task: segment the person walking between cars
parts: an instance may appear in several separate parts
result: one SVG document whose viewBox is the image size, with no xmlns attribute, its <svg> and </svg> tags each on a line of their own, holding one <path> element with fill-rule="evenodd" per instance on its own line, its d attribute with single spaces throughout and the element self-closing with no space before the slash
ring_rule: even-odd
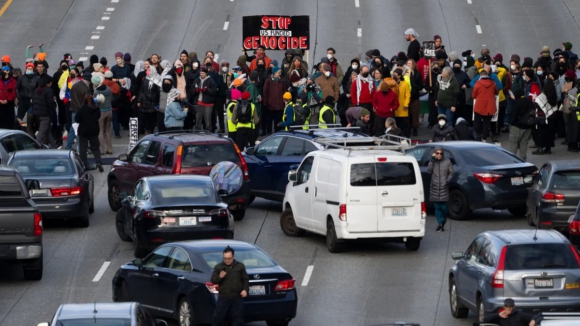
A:
<svg viewBox="0 0 580 326">
<path fill-rule="evenodd" d="M 437 232 L 444 231 L 444 226 L 447 219 L 447 202 L 449 199 L 449 183 L 453 176 L 453 166 L 450 160 L 444 158 L 442 147 L 437 147 L 428 165 L 428 172 L 431 176 L 430 193 L 429 199 L 434 205 L 436 218 L 438 223 Z"/>
<path fill-rule="evenodd" d="M 249 278 L 244 264 L 235 260 L 234 257 L 235 252 L 233 248 L 227 246 L 223 252 L 223 262 L 217 264 L 214 268 L 211 279 L 211 283 L 219 285 L 219 292 L 213 316 L 213 326 L 220 326 L 225 325 L 228 315 L 231 315 L 232 326 L 242 326 L 244 323 L 244 305 L 243 298 L 247 297 L 249 290 Z"/>
<path fill-rule="evenodd" d="M 503 311 L 499 312 L 490 313 L 485 316 L 482 323 L 487 323 L 496 324 L 500 326 L 535 326 L 536 322 L 533 315 L 516 310 L 515 309 L 515 302 L 512 298 L 508 298 L 504 300 L 504 307 Z M 479 323 L 474 323 L 474 326 L 479 326 Z"/>
<path fill-rule="evenodd" d="M 236 126 L 236 137 L 235 141 L 238 147 L 242 152 L 249 143 L 249 146 L 255 146 L 256 136 L 255 128 L 259 121 L 259 118 L 254 104 L 249 101 L 251 96 L 249 92 L 243 92 L 241 95 L 241 100 L 234 106 L 232 114 L 232 121 Z"/>
<path fill-rule="evenodd" d="M 90 142 L 90 148 L 95 158 L 99 172 L 103 172 L 104 170 L 102 166 L 99 135 L 100 131 L 100 123 L 101 111 L 99 105 L 105 102 L 105 96 L 102 94 L 97 94 L 95 98 L 90 94 L 86 94 L 84 99 L 83 104 L 75 115 L 75 122 L 79 124 L 78 128 L 79 144 L 79 155 L 84 166 L 88 168 L 87 153 L 87 147 Z"/>
</svg>

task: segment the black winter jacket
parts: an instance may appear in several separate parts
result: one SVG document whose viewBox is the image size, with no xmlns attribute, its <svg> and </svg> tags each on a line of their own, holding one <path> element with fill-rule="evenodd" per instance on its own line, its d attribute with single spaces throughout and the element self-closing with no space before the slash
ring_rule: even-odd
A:
<svg viewBox="0 0 580 326">
<path fill-rule="evenodd" d="M 101 115 L 101 112 L 98 106 L 93 107 L 95 108 L 90 107 L 85 104 L 78 111 L 75 117 L 75 122 L 79 123 L 78 132 L 79 136 L 86 138 L 97 136 L 99 135 L 99 119 Z"/>
<path fill-rule="evenodd" d="M 449 183 L 453 177 L 453 166 L 450 160 L 443 157 L 439 161 L 433 158 L 429 161 L 428 168 L 428 173 L 431 174 L 431 179 L 429 200 L 433 202 L 447 202 L 449 198 Z"/>
<path fill-rule="evenodd" d="M 39 86 L 40 82 L 40 78 L 37 74 L 27 75 L 25 74 L 18 78 L 16 88 L 16 94 L 18 99 L 21 100 L 24 98 L 32 99 L 34 97 L 34 93 L 35 89 Z"/>
<path fill-rule="evenodd" d="M 139 103 L 141 104 L 140 108 L 141 112 L 148 113 L 152 113 L 156 112 L 156 108 L 159 104 L 160 92 L 160 88 L 149 80 L 145 78 L 142 83 L 139 96 Z"/>
<path fill-rule="evenodd" d="M 214 103 L 214 98 L 217 91 L 217 86 L 214 80 L 210 75 L 204 80 L 202 81 L 201 77 L 195 80 L 195 81 L 191 88 L 193 92 L 192 97 L 196 100 L 191 104 L 197 104 L 198 100 L 200 100 L 204 103 L 210 104 Z M 206 87 L 206 92 L 197 91 L 197 89 L 202 89 Z M 201 97 L 200 94 L 204 94 Z"/>
<path fill-rule="evenodd" d="M 453 140 L 453 135 L 454 129 L 451 125 L 447 124 L 446 123 L 442 129 L 437 123 L 432 129 L 432 135 L 431 140 L 434 142 L 448 141 Z"/>
<path fill-rule="evenodd" d="M 33 114 L 38 117 L 52 117 L 56 115 L 56 102 L 54 101 L 54 97 L 52 89 L 47 86 L 43 86 L 45 87 L 40 87 L 35 90 L 33 98 Z"/>
<path fill-rule="evenodd" d="M 219 296 L 225 298 L 240 298 L 242 290 L 249 292 L 249 279 L 244 264 L 235 260 L 234 260 L 231 265 L 227 265 L 223 262 L 217 264 L 214 268 L 211 279 L 211 282 L 219 285 Z M 226 271 L 226 275 L 223 279 L 219 277 L 220 271 Z"/>
<path fill-rule="evenodd" d="M 533 316 L 527 313 L 521 312 L 516 310 L 510 314 L 507 318 L 500 317 L 498 313 L 487 314 L 484 318 L 484 323 L 493 323 L 497 324 L 501 326 L 516 326 L 529 325 L 529 324 L 533 318 Z"/>
</svg>

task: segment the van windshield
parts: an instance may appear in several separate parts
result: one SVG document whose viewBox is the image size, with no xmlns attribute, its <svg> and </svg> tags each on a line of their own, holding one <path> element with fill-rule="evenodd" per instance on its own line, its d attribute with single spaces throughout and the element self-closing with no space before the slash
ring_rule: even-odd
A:
<svg viewBox="0 0 580 326">
<path fill-rule="evenodd" d="M 392 163 L 389 162 L 385 163 L 370 163 L 354 164 L 351 166 L 350 181 L 351 186 L 359 187 L 374 186 L 390 186 L 413 185 L 417 183 L 414 167 L 412 163 L 408 162 L 398 162 Z"/>
</svg>

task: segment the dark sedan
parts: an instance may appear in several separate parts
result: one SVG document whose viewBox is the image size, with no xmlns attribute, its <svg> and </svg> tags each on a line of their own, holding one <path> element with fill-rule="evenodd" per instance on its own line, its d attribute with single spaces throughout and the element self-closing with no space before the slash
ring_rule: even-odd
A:
<svg viewBox="0 0 580 326">
<path fill-rule="evenodd" d="M 45 145 L 42 145 L 25 132 L 18 130 L 4 129 L 0 129 L 0 163 L 5 164 L 8 160 L 11 153 L 24 150 L 45 149 L 49 148 Z"/>
<path fill-rule="evenodd" d="M 26 183 L 32 198 L 36 204 L 43 218 L 63 218 L 73 220 L 81 227 L 89 227 L 89 214 L 94 213 L 94 179 L 91 173 L 86 170 L 75 151 L 69 150 L 58 150 L 54 149 L 41 151 L 27 150 L 15 152 L 11 157 L 8 164 L 19 172 Z"/>
<path fill-rule="evenodd" d="M 116 217 L 116 229 L 119 236 L 123 241 L 133 241 L 135 257 L 143 258 L 151 250 L 164 243 L 175 241 L 218 238 L 223 239 L 233 239 L 234 225 L 233 217 L 228 210 L 227 204 L 223 202 L 220 195 L 228 195 L 224 193 L 218 195 L 209 176 L 173 175 L 144 177 L 138 181 L 133 191 L 133 197 L 121 192 L 123 206 L 118 211 Z"/>
<path fill-rule="evenodd" d="M 297 304 L 297 294 L 295 288 L 295 281 L 289 273 L 281 267 L 261 249 L 251 244 L 233 240 L 205 240 L 165 244 L 158 248 L 144 259 L 137 259 L 120 267 L 114 276 L 112 284 L 114 301 L 126 301 L 137 300 L 146 307 L 155 316 L 162 316 L 179 320 L 180 325 L 211 324 L 219 287 L 210 281 L 214 266 L 222 261 L 222 252 L 227 245 L 235 249 L 235 259 L 244 264 L 250 279 L 250 293 L 244 300 L 245 322 L 266 320 L 269 326 L 276 325 L 286 325 L 296 316 Z"/>
<path fill-rule="evenodd" d="M 537 226 L 543 229 L 556 229 L 563 232 L 568 230 L 569 222 L 569 217 L 576 213 L 577 207 L 580 200 L 580 162 L 573 160 L 567 161 L 551 161 L 543 165 L 540 169 L 538 174 L 534 179 L 529 191 L 527 206 L 528 225 L 532 226 Z"/>
<path fill-rule="evenodd" d="M 524 216 L 526 212 L 526 200 L 533 178 L 537 173 L 537 169 L 533 164 L 525 162 L 518 157 L 498 146 L 481 142 L 465 141 L 452 141 L 448 142 L 421 144 L 405 153 L 415 157 L 420 165 L 425 195 L 425 199 L 429 199 L 431 176 L 427 171 L 428 164 L 436 147 L 441 147 L 444 152 L 444 157 L 451 160 L 454 170 L 454 175 L 449 185 L 450 189 L 449 207 L 448 211 L 451 218 L 460 220 L 468 218 L 473 210 L 482 208 L 507 209 L 515 216 Z"/>
</svg>

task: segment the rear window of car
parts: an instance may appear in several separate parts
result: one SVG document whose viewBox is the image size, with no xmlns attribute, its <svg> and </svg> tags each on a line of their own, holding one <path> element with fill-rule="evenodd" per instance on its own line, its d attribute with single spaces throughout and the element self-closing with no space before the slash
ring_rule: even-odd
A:
<svg viewBox="0 0 580 326">
<path fill-rule="evenodd" d="M 132 326 L 131 318 L 86 318 L 84 319 L 77 319 L 59 320 L 57 323 L 58 326 L 101 326 Z"/>
<path fill-rule="evenodd" d="M 350 181 L 351 186 L 357 187 L 376 186 L 388 186 L 413 185 L 417 182 L 413 164 L 408 162 L 397 162 L 395 163 L 372 163 L 352 164 L 351 168 Z"/>
<path fill-rule="evenodd" d="M 489 148 L 487 149 L 470 149 L 461 151 L 463 157 L 469 164 L 479 166 L 502 165 L 518 163 L 522 163 L 525 162 L 516 156 L 502 150 Z"/>
<path fill-rule="evenodd" d="M 522 270 L 545 269 L 551 268 L 556 269 L 578 269 L 579 265 L 569 244 L 560 243 L 552 244 L 538 243 L 540 244 L 532 244 L 510 245 L 507 247 L 505 261 L 505 270 Z"/>
<path fill-rule="evenodd" d="M 12 176 L 0 176 L 0 198 L 23 198 L 24 196 L 22 189 L 20 184 L 16 178 Z"/>
<path fill-rule="evenodd" d="M 575 170 L 573 171 L 559 171 L 555 172 L 552 178 L 552 187 L 555 189 L 564 189 L 568 190 L 573 189 L 580 189 L 580 170 Z"/>
<path fill-rule="evenodd" d="M 19 171 L 22 176 L 60 176 L 73 174 L 74 169 L 73 169 L 70 158 L 38 157 L 23 158 L 16 156 L 11 162 L 12 167 Z"/>
<path fill-rule="evenodd" d="M 161 182 L 152 184 L 151 189 L 154 198 L 158 201 L 164 203 L 172 203 L 182 201 L 186 201 L 194 203 L 215 203 L 217 202 L 215 190 L 211 186 L 201 183 L 195 183 L 183 181 L 176 181 L 169 183 L 161 183 Z"/>
<path fill-rule="evenodd" d="M 233 145 L 233 144 L 229 143 L 220 143 L 197 145 L 185 145 L 183 148 L 182 167 L 194 167 L 211 166 L 224 161 L 229 161 L 237 164 L 241 161 Z"/>
<path fill-rule="evenodd" d="M 235 260 L 244 264 L 246 268 L 267 268 L 277 266 L 277 265 L 273 260 L 260 250 L 256 249 L 250 250 L 235 250 Z M 217 264 L 223 261 L 223 251 L 217 252 L 205 252 L 201 254 L 203 258 L 212 270 Z"/>
</svg>

